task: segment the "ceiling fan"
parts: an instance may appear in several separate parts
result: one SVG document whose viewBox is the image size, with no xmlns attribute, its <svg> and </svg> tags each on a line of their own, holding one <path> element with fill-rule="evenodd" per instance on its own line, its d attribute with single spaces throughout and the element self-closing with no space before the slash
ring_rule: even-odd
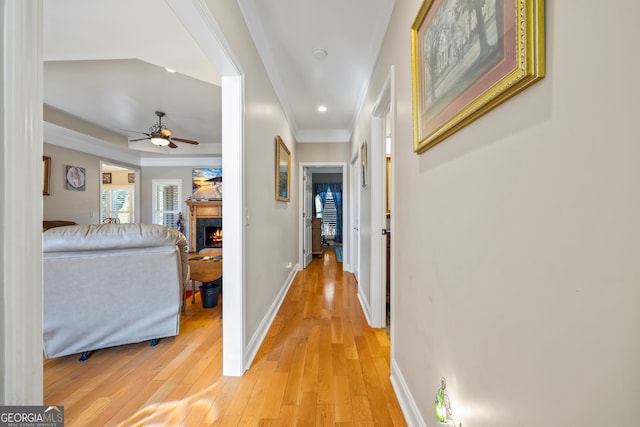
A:
<svg viewBox="0 0 640 427">
<path fill-rule="evenodd" d="M 171 148 L 175 148 L 179 147 L 173 141 L 196 145 L 200 144 L 197 141 L 174 137 L 172 135 L 172 131 L 166 128 L 166 126 L 161 122 L 166 113 L 159 111 L 154 112 L 158 117 L 158 122 L 149 128 L 149 133 L 132 131 L 137 133 L 141 133 L 148 136 L 141 138 L 129 140 L 133 142 L 136 141 L 149 140 L 154 144 L 160 146 L 168 146 Z"/>
</svg>

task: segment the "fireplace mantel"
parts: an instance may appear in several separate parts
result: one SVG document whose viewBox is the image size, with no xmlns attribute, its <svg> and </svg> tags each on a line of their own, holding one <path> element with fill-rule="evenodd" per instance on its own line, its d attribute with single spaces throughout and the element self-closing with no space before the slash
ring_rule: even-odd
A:
<svg viewBox="0 0 640 427">
<path fill-rule="evenodd" d="M 222 218 L 222 200 L 215 200 L 213 201 L 186 201 L 186 203 L 189 208 L 189 252 L 197 252 L 197 220 L 204 218 Z"/>
</svg>

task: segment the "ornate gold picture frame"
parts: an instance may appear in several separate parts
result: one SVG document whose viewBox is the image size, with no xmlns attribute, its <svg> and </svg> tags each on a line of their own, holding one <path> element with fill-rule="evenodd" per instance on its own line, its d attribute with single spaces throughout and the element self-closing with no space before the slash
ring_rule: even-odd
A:
<svg viewBox="0 0 640 427">
<path fill-rule="evenodd" d="M 421 154 L 519 92 L 544 77 L 545 72 L 544 49 L 544 0 L 424 0 L 411 28 L 414 131 L 414 151 Z"/>
<path fill-rule="evenodd" d="M 291 163 L 290 152 L 286 145 L 280 136 L 276 136 L 276 200 L 280 201 L 289 202 L 290 198 L 290 161 Z"/>
<path fill-rule="evenodd" d="M 43 195 L 50 195 L 50 186 L 51 166 L 51 157 L 47 156 L 43 156 Z"/>
<path fill-rule="evenodd" d="M 367 142 L 363 141 L 360 148 L 361 175 L 361 186 L 366 187 L 368 183 L 368 179 L 367 146 Z"/>
</svg>

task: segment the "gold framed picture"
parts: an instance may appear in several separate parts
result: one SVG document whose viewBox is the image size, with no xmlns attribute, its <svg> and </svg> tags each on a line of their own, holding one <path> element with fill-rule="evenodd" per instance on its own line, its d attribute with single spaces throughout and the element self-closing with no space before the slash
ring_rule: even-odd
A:
<svg viewBox="0 0 640 427">
<path fill-rule="evenodd" d="M 51 166 L 51 157 L 47 156 L 43 156 L 43 195 L 50 195 L 50 186 Z"/>
<path fill-rule="evenodd" d="M 291 157 L 290 152 L 286 145 L 280 136 L 276 136 L 276 169 L 275 173 L 276 177 L 276 200 L 280 201 L 289 202 L 290 198 L 290 167 Z"/>
<path fill-rule="evenodd" d="M 367 167 L 367 142 L 363 141 L 360 148 L 361 175 L 361 186 L 366 188 L 367 184 L 367 178 L 368 174 Z"/>
<path fill-rule="evenodd" d="M 545 76 L 544 43 L 544 0 L 491 0 L 481 1 L 459 0 L 424 0 L 411 28 L 414 133 L 414 152 L 422 153 Z"/>
</svg>

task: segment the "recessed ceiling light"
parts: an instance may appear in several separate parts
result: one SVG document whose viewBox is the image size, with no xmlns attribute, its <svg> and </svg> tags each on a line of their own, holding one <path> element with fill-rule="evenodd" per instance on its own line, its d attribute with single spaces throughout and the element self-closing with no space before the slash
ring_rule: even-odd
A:
<svg viewBox="0 0 640 427">
<path fill-rule="evenodd" d="M 165 67 L 165 70 L 168 72 L 173 73 L 177 72 L 175 70 Z"/>
<path fill-rule="evenodd" d="M 327 111 L 327 107 L 323 105 L 322 105 L 317 108 L 317 110 L 320 112 L 325 112 Z"/>
<path fill-rule="evenodd" d="M 313 50 L 313 56 L 318 59 L 323 59 L 327 57 L 328 56 L 328 52 L 325 49 L 317 48 Z"/>
</svg>

